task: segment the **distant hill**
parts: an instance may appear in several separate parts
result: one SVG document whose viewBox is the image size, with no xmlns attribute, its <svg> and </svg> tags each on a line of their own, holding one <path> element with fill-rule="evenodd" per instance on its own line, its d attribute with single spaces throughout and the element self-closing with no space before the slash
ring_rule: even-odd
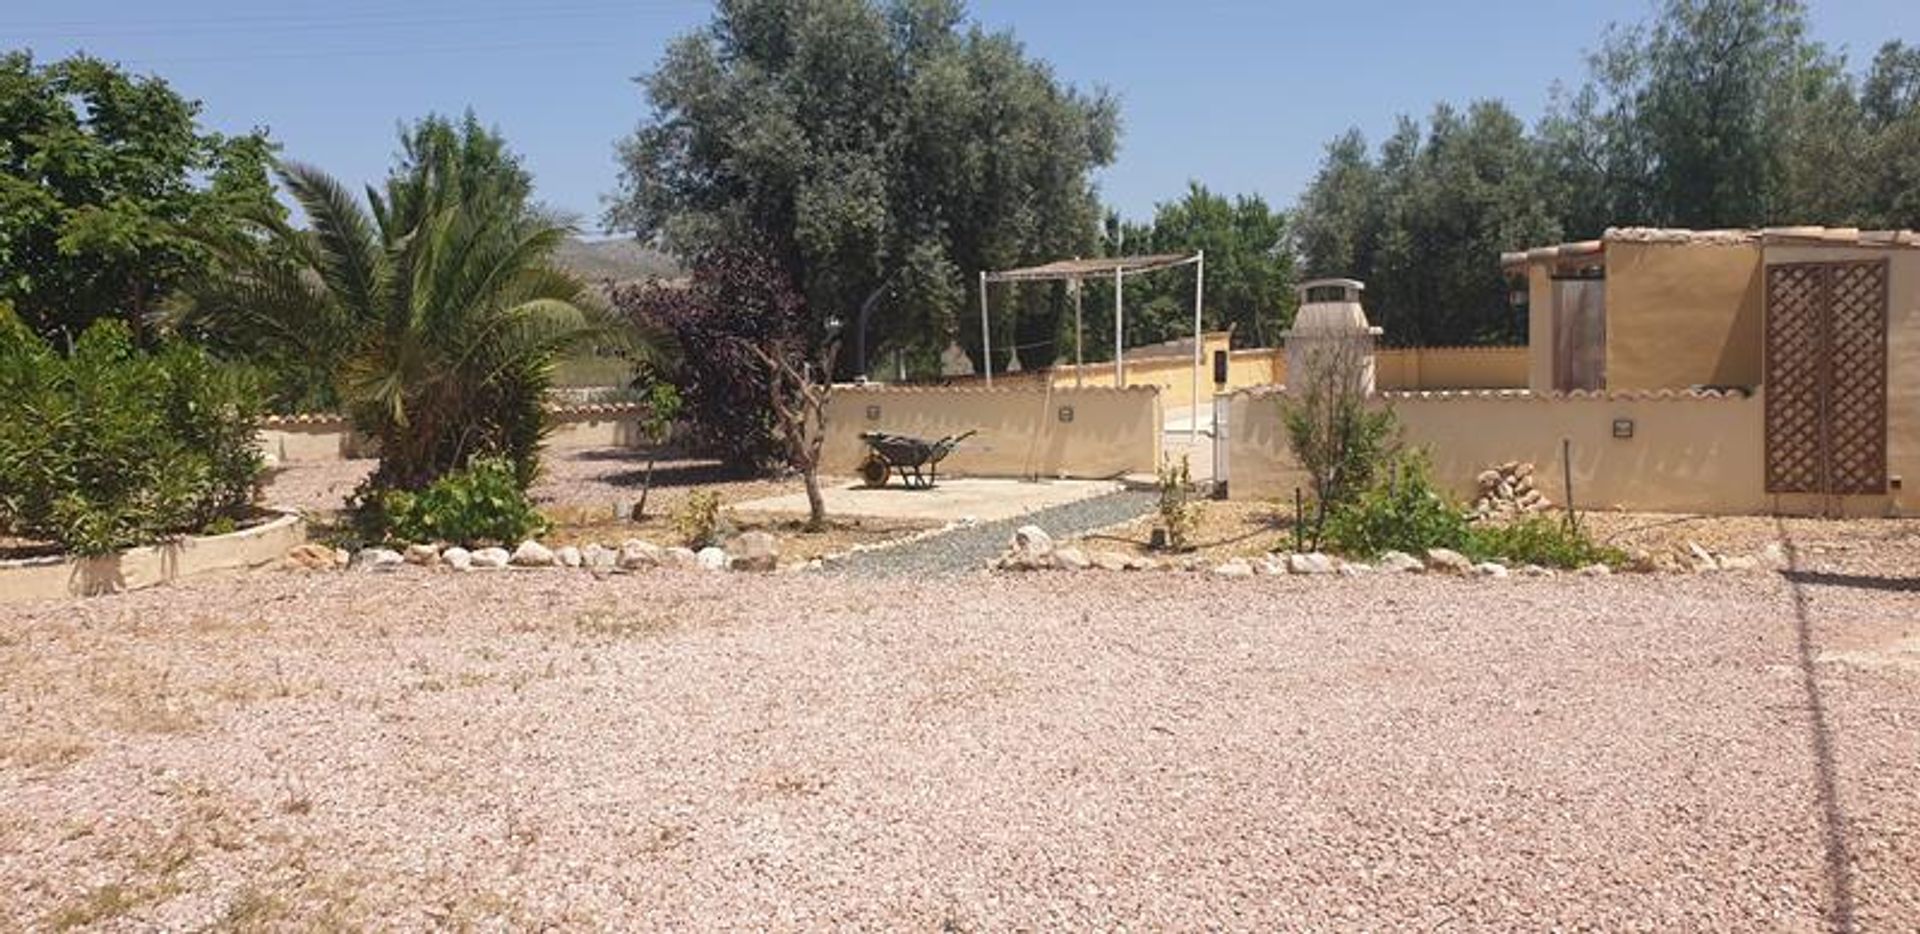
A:
<svg viewBox="0 0 1920 934">
<path fill-rule="evenodd" d="M 554 256 L 557 264 L 590 284 L 611 280 L 615 282 L 635 282 L 654 278 L 677 279 L 685 273 L 672 257 L 627 237 L 593 241 L 572 239 L 563 244 Z"/>
</svg>

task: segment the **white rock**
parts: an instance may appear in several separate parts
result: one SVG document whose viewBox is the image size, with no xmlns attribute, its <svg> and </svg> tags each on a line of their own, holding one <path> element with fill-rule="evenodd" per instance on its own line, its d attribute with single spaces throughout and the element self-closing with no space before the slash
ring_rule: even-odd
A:
<svg viewBox="0 0 1920 934">
<path fill-rule="evenodd" d="M 582 567 L 584 561 L 582 551 L 577 547 L 569 545 L 561 547 L 555 551 L 555 557 L 559 564 L 565 567 L 574 568 Z"/>
<path fill-rule="evenodd" d="M 344 568 L 350 566 L 352 556 L 345 548 L 337 548 L 333 550 L 334 562 L 337 566 Z"/>
<path fill-rule="evenodd" d="M 1523 576 L 1544 578 L 1556 576 L 1556 572 L 1552 569 L 1535 564 L 1527 564 L 1518 569 L 1517 573 Z"/>
<path fill-rule="evenodd" d="M 1774 567 L 1786 567 L 1789 563 L 1787 552 L 1780 542 L 1771 542 L 1763 549 L 1760 557 L 1765 564 Z"/>
<path fill-rule="evenodd" d="M 1426 551 L 1426 564 L 1431 570 L 1441 573 L 1466 575 L 1472 573 L 1473 563 L 1463 555 L 1450 549 L 1434 548 Z"/>
<path fill-rule="evenodd" d="M 1053 556 L 1055 566 L 1063 569 L 1076 571 L 1089 569 L 1092 565 L 1090 559 L 1078 547 L 1062 547 L 1056 549 Z"/>
<path fill-rule="evenodd" d="M 1099 551 L 1091 554 L 1088 559 L 1094 567 L 1102 570 L 1117 571 L 1134 569 L 1132 558 L 1113 551 Z"/>
<path fill-rule="evenodd" d="M 676 568 L 692 568 L 697 567 L 699 563 L 696 553 L 691 549 L 680 546 L 674 546 L 662 550 L 660 557 L 660 563 L 664 566 Z"/>
<path fill-rule="evenodd" d="M 590 570 L 607 570 L 617 567 L 619 563 L 619 552 L 608 548 L 598 543 L 591 543 L 581 550 L 582 564 Z"/>
<path fill-rule="evenodd" d="M 1484 562 L 1473 566 L 1474 575 L 1493 578 L 1506 578 L 1510 576 L 1509 568 L 1495 562 Z"/>
<path fill-rule="evenodd" d="M 499 569 L 507 567 L 511 559 L 511 554 L 503 548 L 495 547 L 490 547 L 477 550 L 471 553 L 470 560 L 471 567 L 475 569 Z"/>
<path fill-rule="evenodd" d="M 739 571 L 768 572 L 777 570 L 781 548 L 776 537 L 764 531 L 755 530 L 747 532 L 737 537 L 731 545 L 731 569 Z"/>
<path fill-rule="evenodd" d="M 556 561 L 554 552 L 536 541 L 528 540 L 521 543 L 511 555 L 510 560 L 513 565 L 524 567 L 552 567 Z"/>
<path fill-rule="evenodd" d="M 403 564 L 405 560 L 399 552 L 384 548 L 365 548 L 354 554 L 350 566 L 355 569 L 377 571 L 391 571 Z"/>
<path fill-rule="evenodd" d="M 1718 566 L 1721 571 L 1748 571 L 1757 569 L 1760 565 L 1760 559 L 1750 555 L 1725 555 L 1718 558 Z"/>
<path fill-rule="evenodd" d="M 1377 565 L 1379 570 L 1391 573 L 1418 573 L 1424 571 L 1426 567 L 1416 558 L 1401 551 L 1389 551 L 1382 554 L 1378 560 Z"/>
<path fill-rule="evenodd" d="M 1338 565 L 1338 572 L 1341 576 L 1356 577 L 1370 575 L 1376 572 L 1376 568 L 1369 564 L 1358 562 L 1343 562 Z"/>
<path fill-rule="evenodd" d="M 664 554 L 658 546 L 640 539 L 629 539 L 622 543 L 618 551 L 617 562 L 621 569 L 636 570 L 657 566 L 663 562 Z"/>
<path fill-rule="evenodd" d="M 448 548 L 438 556 L 447 566 L 457 571 L 467 571 L 472 569 L 473 563 L 473 555 L 467 549 L 455 546 Z"/>
<path fill-rule="evenodd" d="M 1035 569 L 1051 567 L 1054 548 L 1054 543 L 1050 535 L 1036 525 L 1027 525 L 1019 528 L 1011 538 L 1007 554 L 1001 563 L 1003 567 L 1014 569 Z"/>
<path fill-rule="evenodd" d="M 1235 558 L 1213 568 L 1212 572 L 1215 576 L 1229 578 L 1249 578 L 1255 576 L 1255 572 L 1252 566 L 1245 558 Z"/>
<path fill-rule="evenodd" d="M 1287 562 L 1289 571 L 1294 574 L 1307 575 L 1321 575 L 1335 573 L 1336 567 L 1332 559 L 1323 553 L 1296 553 L 1288 555 Z"/>
<path fill-rule="evenodd" d="M 1580 568 L 1576 573 L 1582 576 L 1589 577 L 1599 577 L 1610 576 L 1612 572 L 1611 568 L 1604 564 L 1600 563 L 1595 563 Z"/>
<path fill-rule="evenodd" d="M 1135 556 L 1127 559 L 1123 569 L 1131 571 L 1149 571 L 1160 570 L 1165 566 L 1155 558 L 1146 556 Z"/>
<path fill-rule="evenodd" d="M 424 566 L 430 566 L 436 563 L 440 559 L 441 551 L 436 545 L 425 543 L 415 543 L 407 546 L 404 558 L 407 563 Z"/>
<path fill-rule="evenodd" d="M 695 562 L 702 570 L 713 571 L 723 571 L 728 569 L 730 562 L 729 554 L 723 549 L 712 545 L 701 550 L 695 554 Z"/>
<path fill-rule="evenodd" d="M 1255 566 L 1256 570 L 1262 574 L 1272 576 L 1289 574 L 1286 557 L 1279 554 L 1270 553 L 1263 556 Z"/>
</svg>

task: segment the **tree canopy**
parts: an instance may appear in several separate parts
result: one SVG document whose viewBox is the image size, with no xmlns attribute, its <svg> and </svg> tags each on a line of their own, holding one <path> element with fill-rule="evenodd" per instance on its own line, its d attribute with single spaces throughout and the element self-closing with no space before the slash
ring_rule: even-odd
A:
<svg viewBox="0 0 1920 934">
<path fill-rule="evenodd" d="M 1104 92 L 1085 94 L 1060 82 L 1045 63 L 1031 59 L 1014 35 L 970 25 L 958 0 L 721 0 L 708 27 L 673 42 L 657 69 L 641 81 L 655 114 L 621 145 L 622 186 L 607 220 L 688 259 L 737 243 L 761 244 L 802 292 L 814 322 L 844 322 L 849 367 L 871 366 L 884 347 L 930 361 L 958 335 L 978 370 L 984 366 L 977 316 L 964 313 L 975 294 L 968 272 L 1095 252 L 1100 211 L 1089 173 L 1113 160 L 1118 132 L 1117 107 Z M 1012 324 L 1049 345 L 1027 349 L 1033 358 L 1051 361 L 1063 304 L 1056 299 L 1002 304 L 996 332 Z M 1007 351 L 996 341 L 996 370 L 1005 367 Z"/>
<path fill-rule="evenodd" d="M 1463 112 L 1443 103 L 1424 121 L 1403 120 L 1374 153 L 1356 130 L 1331 142 L 1319 173 L 1300 198 L 1294 234 L 1307 274 L 1351 275 L 1369 282 L 1369 309 L 1394 343 L 1451 343 L 1520 340 L 1525 319 L 1508 306 L 1507 288 L 1497 269 L 1498 253 L 1556 241 L 1596 237 L 1612 226 L 1724 227 L 1799 224 L 1920 228 L 1920 50 L 1890 41 L 1861 74 L 1850 73 L 1844 58 L 1808 37 L 1806 10 L 1797 0 L 1666 0 L 1648 23 L 1610 29 L 1588 61 L 1588 79 L 1576 90 L 1556 89 L 1548 112 L 1530 131 L 1499 102 L 1475 102 Z"/>
<path fill-rule="evenodd" d="M 207 244 L 234 236 L 245 216 L 279 213 L 266 172 L 273 150 L 263 131 L 230 138 L 203 130 L 197 123 L 200 104 L 183 98 L 159 78 L 133 76 L 114 65 L 84 55 L 40 66 L 25 52 L 0 54 L 0 299 L 10 300 L 23 320 L 41 335 L 75 337 L 95 319 L 117 316 L 142 331 L 146 316 L 185 280 L 208 270 L 216 254 Z"/>
</svg>

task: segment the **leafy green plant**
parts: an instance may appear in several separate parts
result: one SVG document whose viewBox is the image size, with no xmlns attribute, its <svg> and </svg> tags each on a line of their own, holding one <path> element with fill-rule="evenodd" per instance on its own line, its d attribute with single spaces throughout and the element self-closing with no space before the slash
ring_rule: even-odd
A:
<svg viewBox="0 0 1920 934">
<path fill-rule="evenodd" d="M 1198 525 L 1198 508 L 1194 501 L 1195 489 L 1191 479 L 1189 457 L 1183 454 L 1177 462 L 1165 457 L 1157 470 L 1159 498 L 1157 508 L 1160 526 L 1166 530 L 1168 549 L 1175 551 L 1185 551 L 1191 546 L 1190 540 Z"/>
<path fill-rule="evenodd" d="M 1531 564 L 1559 568 L 1576 568 L 1598 563 L 1617 567 L 1625 564 L 1629 557 L 1618 549 L 1597 544 L 1576 528 L 1567 523 L 1536 515 L 1503 524 L 1487 523 L 1474 525 L 1461 550 L 1477 560 L 1502 560 L 1516 564 Z"/>
<path fill-rule="evenodd" d="M 1469 522 L 1464 512 L 1434 487 L 1426 454 L 1416 450 L 1395 458 L 1380 481 L 1356 500 L 1332 512 L 1325 521 L 1322 538 L 1327 546 L 1339 552 L 1370 558 L 1388 550 L 1418 553 L 1430 548 L 1460 548 L 1469 537 Z"/>
<path fill-rule="evenodd" d="M 1371 487 L 1376 474 L 1394 456 L 1399 423 L 1390 409 L 1369 409 L 1364 376 L 1367 359 L 1363 347 L 1342 341 L 1316 350 L 1302 361 L 1301 372 L 1288 376 L 1294 383 L 1281 398 L 1282 417 L 1293 456 L 1308 476 L 1314 507 L 1313 517 L 1301 517 L 1311 547 L 1319 548 L 1327 518 L 1361 497 Z"/>
<path fill-rule="evenodd" d="M 655 466 L 661 445 L 667 441 L 675 421 L 679 418 L 684 402 L 673 383 L 648 375 L 636 383 L 635 389 L 641 396 L 640 400 L 645 407 L 639 425 L 649 442 L 648 458 L 639 499 L 633 510 L 632 518 L 636 521 L 643 521 Z"/>
<path fill-rule="evenodd" d="M 475 459 L 467 468 L 444 475 L 422 491 L 386 490 L 372 494 L 378 498 L 365 504 L 358 512 L 366 541 L 388 540 L 400 542 L 443 542 L 467 545 L 486 543 L 512 544 L 544 531 L 547 525 L 521 487 L 511 460 L 496 457 Z"/>
<path fill-rule="evenodd" d="M 97 554 L 184 534 L 232 528 L 250 510 L 262 465 L 256 439 L 261 413 L 258 378 L 249 371 L 219 365 L 196 347 L 167 343 L 150 352 L 137 349 L 129 326 L 107 319 L 91 325 L 65 356 L 53 350 L 0 304 L 0 533 L 54 543 L 78 554 Z"/>
<path fill-rule="evenodd" d="M 701 548 L 714 544 L 721 535 L 720 496 L 713 491 L 699 490 L 693 492 L 674 514 L 673 523 L 677 535 L 688 548 Z"/>
</svg>

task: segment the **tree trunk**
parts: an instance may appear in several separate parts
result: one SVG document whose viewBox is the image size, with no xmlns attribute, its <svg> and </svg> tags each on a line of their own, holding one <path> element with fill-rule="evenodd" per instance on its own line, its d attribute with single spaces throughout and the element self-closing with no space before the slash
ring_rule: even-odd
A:
<svg viewBox="0 0 1920 934">
<path fill-rule="evenodd" d="M 643 521 L 645 517 L 645 510 L 651 484 L 651 480 L 655 465 L 657 453 L 650 454 L 645 473 L 640 497 L 631 517 L 632 521 Z"/>
<path fill-rule="evenodd" d="M 809 508 L 808 531 L 823 531 L 827 524 L 826 509 L 818 478 L 817 463 L 803 468 L 803 477 Z"/>
</svg>

